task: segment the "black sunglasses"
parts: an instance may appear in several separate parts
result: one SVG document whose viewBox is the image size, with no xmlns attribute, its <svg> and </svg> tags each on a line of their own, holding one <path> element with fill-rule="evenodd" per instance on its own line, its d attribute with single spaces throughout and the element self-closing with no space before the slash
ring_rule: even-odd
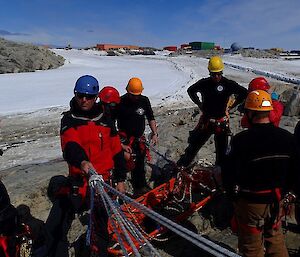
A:
<svg viewBox="0 0 300 257">
<path fill-rule="evenodd" d="M 80 93 L 76 93 L 76 97 L 80 99 L 83 99 L 84 97 L 89 100 L 93 99 L 97 97 L 97 95 L 91 94 Z"/>
<path fill-rule="evenodd" d="M 223 72 L 211 72 L 210 75 L 211 77 L 222 76 Z"/>
</svg>

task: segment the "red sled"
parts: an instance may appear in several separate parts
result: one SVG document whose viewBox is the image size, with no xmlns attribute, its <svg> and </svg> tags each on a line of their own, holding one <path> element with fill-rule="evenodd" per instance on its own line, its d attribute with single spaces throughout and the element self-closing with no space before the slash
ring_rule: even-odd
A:
<svg viewBox="0 0 300 257">
<path fill-rule="evenodd" d="M 193 213 L 199 210 L 207 204 L 212 198 L 216 191 L 216 184 L 213 175 L 213 168 L 200 167 L 202 168 L 196 168 L 190 173 L 183 171 L 179 172 L 177 177 L 171 179 L 167 182 L 153 189 L 140 197 L 136 199 L 136 201 L 177 223 L 181 223 L 188 219 Z M 162 241 L 161 236 L 165 234 L 168 230 L 168 229 L 149 218 L 138 209 L 129 203 L 121 205 L 121 209 L 125 215 L 142 233 L 148 241 Z M 114 233 L 112 222 L 114 222 L 125 248 L 128 254 L 132 254 L 133 250 L 122 234 L 122 230 L 114 220 L 114 215 L 111 215 L 108 226 L 110 238 L 111 246 L 108 250 L 111 255 L 116 256 L 124 256 L 122 251 L 117 233 Z M 138 249 L 141 247 L 140 243 L 130 234 L 129 234 L 133 242 Z"/>
</svg>

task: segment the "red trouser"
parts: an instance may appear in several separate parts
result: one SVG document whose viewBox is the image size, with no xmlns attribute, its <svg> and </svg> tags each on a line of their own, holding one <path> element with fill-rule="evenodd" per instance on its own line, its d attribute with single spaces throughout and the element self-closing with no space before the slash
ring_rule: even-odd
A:
<svg viewBox="0 0 300 257">
<path fill-rule="evenodd" d="M 281 223 L 274 227 L 274 223 L 272 220 L 272 204 L 262 204 L 250 203 L 246 200 L 240 198 L 234 203 L 235 213 L 237 221 L 238 243 L 240 253 L 245 257 L 261 257 L 265 256 L 280 257 L 289 257 L 288 252 L 285 243 L 283 233 L 282 235 Z"/>
</svg>

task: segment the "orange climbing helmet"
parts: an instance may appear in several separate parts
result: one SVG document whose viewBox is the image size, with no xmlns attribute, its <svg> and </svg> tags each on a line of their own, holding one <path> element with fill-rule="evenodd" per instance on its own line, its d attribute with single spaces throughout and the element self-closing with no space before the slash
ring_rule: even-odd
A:
<svg viewBox="0 0 300 257">
<path fill-rule="evenodd" d="M 256 90 L 249 92 L 245 102 L 245 109 L 257 111 L 269 111 L 273 110 L 271 95 L 265 91 L 263 90 Z"/>
<path fill-rule="evenodd" d="M 144 89 L 142 85 L 142 81 L 138 78 L 136 77 L 132 77 L 134 78 L 131 78 L 128 82 L 126 89 L 128 93 L 135 95 L 140 95 L 142 93 L 143 89 Z"/>
</svg>

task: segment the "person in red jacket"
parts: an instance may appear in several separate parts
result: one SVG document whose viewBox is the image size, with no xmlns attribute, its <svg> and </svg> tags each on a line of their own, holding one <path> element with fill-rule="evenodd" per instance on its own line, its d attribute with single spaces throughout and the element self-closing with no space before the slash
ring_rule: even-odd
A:
<svg viewBox="0 0 300 257">
<path fill-rule="evenodd" d="M 110 125 L 112 129 L 112 134 L 117 134 L 118 132 L 117 125 L 117 121 L 116 121 L 118 113 L 119 105 L 121 100 L 120 95 L 117 89 L 112 86 L 104 86 L 100 91 L 98 96 L 104 112 Z"/>
<path fill-rule="evenodd" d="M 64 113 L 61 122 L 61 128 L 60 133 L 63 156 L 69 167 L 69 182 L 61 182 L 70 185 L 71 190 L 69 194 L 61 197 L 52 197 L 53 205 L 46 223 L 46 227 L 50 235 L 52 235 L 52 242 L 48 243 L 48 247 L 49 251 L 48 256 L 63 257 L 68 256 L 68 247 L 67 234 L 74 218 L 75 213 L 80 213 L 89 208 L 89 201 L 86 199 L 88 187 L 88 173 L 90 169 L 94 169 L 108 182 L 112 181 L 116 183 L 116 188 L 121 192 L 125 192 L 124 181 L 126 177 L 126 170 L 124 156 L 119 136 L 112 133 L 112 129 L 103 112 L 101 103 L 96 102 L 98 97 L 99 87 L 97 79 L 90 75 L 86 75 L 79 78 L 75 84 L 74 95 L 70 103 L 70 110 Z M 101 201 L 96 200 L 94 204 L 97 205 L 94 209 L 91 230 L 91 251 L 93 256 L 108 256 L 107 250 L 109 237 L 107 229 L 108 216 Z"/>
<path fill-rule="evenodd" d="M 275 125 L 274 126 L 278 127 L 284 110 L 284 108 L 283 104 L 279 101 L 279 97 L 277 93 L 273 92 L 271 95 L 272 99 L 273 110 L 269 112 L 269 116 L 270 122 Z M 270 90 L 270 86 L 267 80 L 263 77 L 257 77 L 252 80 L 249 84 L 248 91 L 249 92 L 256 90 L 263 90 L 267 92 Z M 241 122 L 241 126 L 244 128 L 249 128 L 251 124 L 249 123 L 249 119 L 245 114 L 242 118 Z"/>
</svg>

